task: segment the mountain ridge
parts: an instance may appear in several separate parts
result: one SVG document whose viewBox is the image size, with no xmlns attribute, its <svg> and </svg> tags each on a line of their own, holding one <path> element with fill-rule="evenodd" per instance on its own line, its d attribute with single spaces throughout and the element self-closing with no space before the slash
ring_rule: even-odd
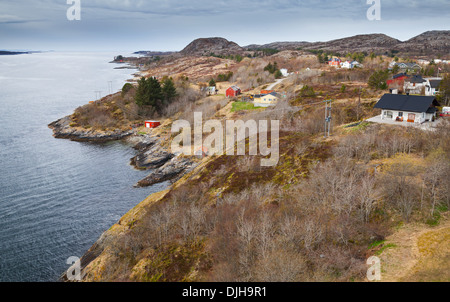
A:
<svg viewBox="0 0 450 302">
<path fill-rule="evenodd" d="M 269 48 L 276 49 L 280 51 L 287 50 L 321 50 L 336 53 L 361 52 L 373 52 L 377 54 L 400 53 L 406 55 L 445 55 L 450 53 L 450 30 L 434 30 L 425 32 L 405 41 L 394 38 L 382 33 L 366 34 L 360 34 L 354 36 L 319 42 L 295 41 L 272 42 L 265 44 L 252 44 L 242 47 L 236 43 L 220 37 L 204 38 L 200 38 L 193 41 L 178 53 L 184 55 L 207 55 L 211 54 L 219 55 L 242 54 L 248 51 L 253 51 L 258 49 Z"/>
</svg>

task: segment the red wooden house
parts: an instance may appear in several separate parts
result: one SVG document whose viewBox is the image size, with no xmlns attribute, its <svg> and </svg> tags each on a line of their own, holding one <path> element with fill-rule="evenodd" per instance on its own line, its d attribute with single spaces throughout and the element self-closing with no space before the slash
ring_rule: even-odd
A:
<svg viewBox="0 0 450 302">
<path fill-rule="evenodd" d="M 241 90 L 238 86 L 234 86 L 234 85 L 230 87 L 226 90 L 226 97 L 235 97 L 239 95 L 240 93 L 241 95 Z"/>
<path fill-rule="evenodd" d="M 145 121 L 145 127 L 148 128 L 158 128 L 156 127 L 160 126 L 161 123 L 158 121 Z"/>
<path fill-rule="evenodd" d="M 328 64 L 331 66 L 338 67 L 340 67 L 342 61 L 338 58 L 331 58 L 333 59 L 329 60 Z"/>
<path fill-rule="evenodd" d="M 401 74 L 394 75 L 392 79 L 387 81 L 386 84 L 390 87 L 393 85 L 397 84 L 398 86 L 403 87 L 404 82 L 408 77 L 409 76 L 405 73 L 399 73 Z"/>
</svg>

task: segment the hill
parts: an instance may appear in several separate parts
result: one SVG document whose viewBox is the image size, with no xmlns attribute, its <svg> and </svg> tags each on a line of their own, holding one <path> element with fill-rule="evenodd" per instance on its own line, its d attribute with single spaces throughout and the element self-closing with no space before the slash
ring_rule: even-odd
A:
<svg viewBox="0 0 450 302">
<path fill-rule="evenodd" d="M 428 31 L 413 38 L 397 45 L 395 49 L 405 53 L 417 55 L 422 55 L 435 54 L 437 55 L 442 54 L 442 55 L 450 53 L 450 31 Z"/>
<path fill-rule="evenodd" d="M 208 55 L 212 53 L 216 55 L 231 55 L 240 54 L 244 53 L 244 49 L 234 42 L 226 40 L 227 39 L 216 37 L 210 38 L 203 38 L 197 39 L 192 42 L 183 49 L 180 53 L 185 56 L 191 56 Z"/>
<path fill-rule="evenodd" d="M 277 42 L 261 45 L 254 44 L 243 47 L 247 49 L 270 48 L 281 50 L 291 50 L 300 48 L 304 50 L 321 50 L 340 53 L 355 52 L 374 52 L 378 54 L 385 54 L 394 51 L 407 55 L 443 55 L 449 53 L 450 45 L 450 31 L 446 30 L 440 31 L 429 31 L 421 34 L 406 41 L 401 41 L 383 34 L 370 34 L 358 35 L 350 37 L 323 42 Z"/>
</svg>

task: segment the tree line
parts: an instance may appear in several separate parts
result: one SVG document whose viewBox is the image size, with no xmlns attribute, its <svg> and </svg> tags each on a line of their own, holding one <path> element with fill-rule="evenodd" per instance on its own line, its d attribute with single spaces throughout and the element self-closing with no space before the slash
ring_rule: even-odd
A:
<svg viewBox="0 0 450 302">
<path fill-rule="evenodd" d="M 164 78 L 162 81 L 162 85 L 156 77 L 151 77 L 147 78 L 143 77 L 138 81 L 138 85 L 135 96 L 135 103 L 140 107 L 146 107 L 150 106 L 159 114 L 161 114 L 164 108 L 171 103 L 178 95 L 172 78 Z"/>
</svg>

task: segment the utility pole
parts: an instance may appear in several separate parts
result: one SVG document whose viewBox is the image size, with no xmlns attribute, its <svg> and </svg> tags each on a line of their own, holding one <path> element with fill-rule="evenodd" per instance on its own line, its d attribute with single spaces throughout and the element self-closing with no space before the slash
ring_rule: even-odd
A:
<svg viewBox="0 0 450 302">
<path fill-rule="evenodd" d="M 109 94 L 112 94 L 113 89 L 112 88 L 112 84 L 113 82 L 112 81 L 108 81 L 108 84 Z"/>
<path fill-rule="evenodd" d="M 331 134 L 331 130 L 332 112 L 332 100 L 326 100 L 325 103 L 325 120 L 324 137 L 326 138 L 330 136 Z"/>
<path fill-rule="evenodd" d="M 101 97 L 101 91 L 95 91 L 96 96 L 95 99 L 95 100 L 99 100 Z"/>
</svg>

